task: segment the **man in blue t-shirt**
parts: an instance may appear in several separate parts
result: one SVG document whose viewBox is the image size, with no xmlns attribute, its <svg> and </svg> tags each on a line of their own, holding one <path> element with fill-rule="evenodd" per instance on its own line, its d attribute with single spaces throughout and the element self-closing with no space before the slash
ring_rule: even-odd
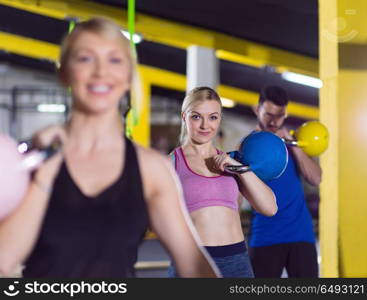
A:
<svg viewBox="0 0 367 300">
<path fill-rule="evenodd" d="M 302 151 L 300 147 L 288 146 L 289 160 L 285 171 L 279 178 L 266 182 L 271 187 L 277 198 L 278 212 L 273 217 L 266 217 L 254 211 L 251 225 L 249 242 L 250 250 L 250 255 L 255 277 L 280 277 L 285 266 L 289 277 L 318 277 L 318 266 L 312 220 L 310 213 L 307 207 L 300 176 L 303 176 L 306 181 L 312 185 L 318 185 L 321 180 L 321 169 L 317 163 Z M 283 125 L 287 115 L 288 96 L 284 89 L 276 86 L 270 86 L 263 89 L 260 94 L 259 102 L 255 110 L 258 121 L 257 131 L 270 131 L 285 139 L 290 140 L 294 139 Z"/>
</svg>

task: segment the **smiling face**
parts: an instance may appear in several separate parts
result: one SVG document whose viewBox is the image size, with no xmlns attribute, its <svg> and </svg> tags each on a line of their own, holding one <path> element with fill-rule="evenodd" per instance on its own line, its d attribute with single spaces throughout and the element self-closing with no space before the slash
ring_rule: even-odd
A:
<svg viewBox="0 0 367 300">
<path fill-rule="evenodd" d="M 85 31 L 79 34 L 73 41 L 66 63 L 62 79 L 65 84 L 71 88 L 75 109 L 96 113 L 105 111 L 111 109 L 117 109 L 119 101 L 130 87 L 131 67 L 131 63 L 127 54 L 127 50 L 122 43 L 113 38 L 108 38 L 95 33 Z"/>
<path fill-rule="evenodd" d="M 220 125 L 221 117 L 221 105 L 217 101 L 213 100 L 204 100 L 199 102 L 195 102 L 195 104 L 188 108 L 188 110 L 182 114 L 183 120 L 187 129 L 188 138 L 192 141 L 197 144 L 203 144 L 213 140 L 217 133 Z"/>
</svg>

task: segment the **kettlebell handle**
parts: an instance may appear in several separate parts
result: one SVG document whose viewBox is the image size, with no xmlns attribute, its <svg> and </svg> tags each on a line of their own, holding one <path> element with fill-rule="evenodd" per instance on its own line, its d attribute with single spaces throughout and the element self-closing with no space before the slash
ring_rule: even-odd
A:
<svg viewBox="0 0 367 300">
<path fill-rule="evenodd" d="M 303 147 L 308 145 L 308 143 L 304 141 L 292 140 L 290 140 L 282 138 L 283 142 L 288 145 L 293 146 Z"/>
<path fill-rule="evenodd" d="M 239 165 L 226 165 L 224 168 L 226 172 L 227 172 L 231 174 L 242 174 L 246 172 L 251 170 L 250 167 L 251 166 Z"/>
<path fill-rule="evenodd" d="M 299 141 L 295 140 L 291 140 L 283 138 L 281 138 L 286 145 L 295 146 L 300 146 L 299 143 Z M 295 130 L 291 129 L 289 132 L 289 133 L 293 138 L 295 135 Z"/>
<path fill-rule="evenodd" d="M 32 171 L 40 166 L 41 163 L 46 160 L 52 156 L 60 150 L 62 146 L 60 142 L 56 141 L 48 147 L 47 148 L 30 150 L 31 151 L 27 151 L 23 152 L 24 158 L 21 163 L 20 168 L 28 171 Z"/>
</svg>

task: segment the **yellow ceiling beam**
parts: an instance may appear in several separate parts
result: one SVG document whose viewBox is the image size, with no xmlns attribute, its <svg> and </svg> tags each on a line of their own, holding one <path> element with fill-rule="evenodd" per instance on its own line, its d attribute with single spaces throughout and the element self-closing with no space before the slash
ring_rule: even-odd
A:
<svg viewBox="0 0 367 300">
<path fill-rule="evenodd" d="M 231 99 L 240 104 L 248 106 L 255 106 L 258 102 L 259 94 L 255 92 L 241 89 L 224 85 L 220 85 L 218 88 L 218 92 L 222 97 Z M 296 102 L 290 101 L 288 105 L 288 115 L 302 118 L 307 119 L 319 119 L 319 110 L 317 107 Z"/>
<path fill-rule="evenodd" d="M 90 18 L 98 15 L 102 15 L 116 20 L 122 17 L 127 18 L 126 12 L 111 6 L 98 4 L 93 2 L 74 0 L 65 1 L 61 0 L 0 0 L 0 4 L 6 5 L 12 7 L 33 13 L 42 15 L 57 19 L 78 18 L 82 20 Z"/>
<path fill-rule="evenodd" d="M 229 61 L 240 64 L 248 65 L 253 67 L 262 68 L 268 65 L 274 68 L 274 72 L 280 73 L 290 71 L 313 77 L 318 77 L 318 74 L 312 71 L 299 68 L 280 65 L 277 66 L 273 64 L 269 64 L 269 63 L 266 59 L 262 59 L 259 57 L 242 55 L 231 52 L 224 50 L 217 50 L 216 53 L 217 58 Z M 292 59 L 291 55 L 288 59 Z"/>
<path fill-rule="evenodd" d="M 271 65 L 278 67 L 285 70 L 304 73 L 313 76 L 317 76 L 318 72 L 318 63 L 317 59 L 312 58 L 287 51 L 256 43 L 217 32 L 179 23 L 153 17 L 144 14 L 138 13 L 136 17 L 136 22 L 135 27 L 137 32 L 143 35 L 146 40 L 184 49 L 191 45 L 195 45 L 222 50 L 220 58 L 238 62 L 242 61 L 256 66 Z M 6 5 L 38 14 L 60 19 L 73 18 L 86 19 L 97 15 L 101 15 L 113 19 L 120 25 L 127 28 L 127 17 L 126 10 L 110 6 L 82 0 L 66 1 L 44 0 L 28 0 L 24 1 L 4 0 L 0 0 L 0 4 Z"/>
<path fill-rule="evenodd" d="M 259 95 L 258 93 L 251 91 L 223 85 L 218 86 L 218 92 L 222 97 L 230 99 L 235 101 L 240 104 L 247 106 L 253 106 L 257 104 Z"/>
<path fill-rule="evenodd" d="M 2 32 L 0 32 L 0 49 L 9 52 L 28 57 L 31 57 L 39 59 L 44 59 L 53 61 L 57 61 L 59 56 L 59 48 L 57 45 L 29 38 L 22 37 Z"/>
<path fill-rule="evenodd" d="M 319 119 L 319 110 L 317 107 L 300 103 L 291 101 L 290 103 L 289 101 L 287 112 L 288 110 L 288 114 L 293 116 L 298 117 L 315 120 Z"/>
<path fill-rule="evenodd" d="M 2 32 L 0 32 L 0 49 L 3 49 L 8 52 L 28 57 L 39 59 L 47 59 L 54 62 L 58 61 L 59 55 L 59 47 L 53 44 L 32 39 L 18 36 Z M 153 85 L 159 86 L 175 90 L 184 91 L 186 90 L 186 76 L 184 75 L 144 65 L 139 65 L 139 70 L 146 81 Z M 245 90 L 224 85 L 220 85 L 218 88 L 219 93 L 222 97 L 229 98 L 241 104 L 251 106 L 257 104 L 258 93 Z M 318 119 L 318 108 L 312 106 L 294 102 L 290 102 L 288 112 L 291 115 L 308 119 Z"/>
<path fill-rule="evenodd" d="M 184 92 L 186 89 L 186 76 L 184 75 L 140 64 L 139 69 L 145 81 L 149 82 L 150 84 Z M 254 92 L 224 85 L 218 85 L 218 93 L 224 98 L 228 98 L 239 104 L 247 106 L 253 106 L 258 103 L 259 93 Z M 319 110 L 317 107 L 295 102 L 290 100 L 288 107 L 288 115 L 308 119 L 319 119 Z"/>
<path fill-rule="evenodd" d="M 148 82 L 153 85 L 164 87 L 169 89 L 181 91 L 186 91 L 186 76 L 181 74 L 149 66 L 145 65 L 139 65 L 139 71 L 144 78 L 144 81 Z"/>
</svg>

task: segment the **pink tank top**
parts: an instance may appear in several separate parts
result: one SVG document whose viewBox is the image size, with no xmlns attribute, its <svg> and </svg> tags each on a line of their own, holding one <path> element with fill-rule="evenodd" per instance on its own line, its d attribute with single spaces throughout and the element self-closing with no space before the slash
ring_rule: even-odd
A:
<svg viewBox="0 0 367 300">
<path fill-rule="evenodd" d="M 198 174 L 191 170 L 187 162 L 181 147 L 175 149 L 174 153 L 175 157 L 175 168 L 181 182 L 183 189 L 186 205 L 189 212 L 191 212 L 209 206 L 224 206 L 238 211 L 238 204 L 237 200 L 239 191 L 237 182 L 232 175 L 226 174 L 218 176 L 209 177 Z"/>
</svg>

